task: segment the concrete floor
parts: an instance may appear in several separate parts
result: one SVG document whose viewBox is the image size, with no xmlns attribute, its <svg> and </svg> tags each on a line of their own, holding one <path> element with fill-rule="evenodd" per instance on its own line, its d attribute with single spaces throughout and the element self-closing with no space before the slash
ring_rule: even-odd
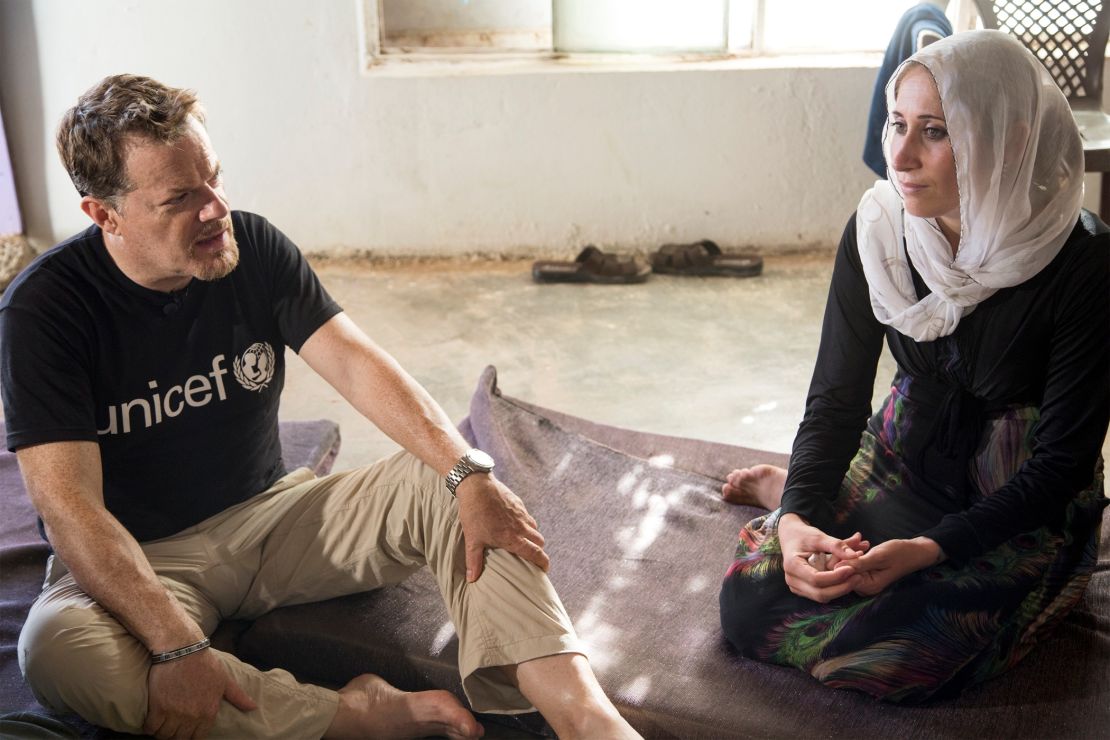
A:
<svg viewBox="0 0 1110 740">
<path fill-rule="evenodd" d="M 597 421 L 653 432 L 688 436 L 788 452 L 800 416 L 816 350 L 831 258 L 794 256 L 767 259 L 763 277 L 751 279 L 652 277 L 646 284 L 626 286 L 538 285 L 530 280 L 530 262 L 458 262 L 386 267 L 324 262 L 315 266 L 328 289 L 357 323 L 401 362 L 457 421 L 466 415 L 471 394 L 485 365 L 498 367 L 500 388 L 508 395 Z M 291 352 L 282 412 L 283 418 L 332 418 L 340 423 L 344 443 L 336 469 L 371 461 L 397 448 L 356 414 Z M 880 373 L 884 385 L 893 370 L 885 367 Z"/>
<path fill-rule="evenodd" d="M 508 395 L 596 421 L 653 432 L 694 437 L 788 452 L 801 412 L 816 350 L 831 261 L 828 255 L 767 258 L 763 277 L 742 279 L 652 276 L 646 284 L 618 286 L 536 284 L 530 279 L 530 262 L 449 262 L 386 266 L 320 261 L 315 266 L 328 289 L 350 316 L 426 387 L 455 421 L 466 416 L 470 396 L 485 365 L 497 366 L 500 387 Z M 332 418 L 340 423 L 343 443 L 336 469 L 358 465 L 393 451 L 397 447 L 358 415 L 290 351 L 282 418 Z M 883 387 L 891 375 L 892 365 L 880 371 Z"/>
<path fill-rule="evenodd" d="M 832 254 L 767 257 L 762 277 L 743 279 L 652 276 L 646 284 L 628 286 L 538 285 L 530 280 L 530 262 L 444 262 L 425 264 L 371 265 L 348 262 L 317 262 L 316 267 L 327 288 L 351 316 L 432 393 L 453 420 L 461 420 L 467 413 L 469 398 L 485 365 L 497 366 L 502 392 L 526 401 L 609 424 L 658 433 L 686 436 L 788 453 L 800 418 L 817 347 L 832 258 Z M 282 415 L 286 419 L 331 418 L 340 423 L 343 443 L 336 470 L 367 463 L 396 450 L 396 446 L 355 412 L 291 352 Z M 882 400 L 895 366 L 885 351 L 876 378 L 876 404 Z M 1110 459 L 1110 442 L 1103 453 Z"/>
</svg>

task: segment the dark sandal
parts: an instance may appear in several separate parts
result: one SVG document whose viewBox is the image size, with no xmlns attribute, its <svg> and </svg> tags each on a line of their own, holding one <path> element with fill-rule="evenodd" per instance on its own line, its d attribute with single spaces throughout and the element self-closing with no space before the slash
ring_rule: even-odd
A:
<svg viewBox="0 0 1110 740">
<path fill-rule="evenodd" d="M 761 275 L 763 267 L 763 259 L 759 256 L 723 252 L 715 242 L 706 239 L 694 243 L 684 244 L 665 244 L 651 255 L 652 270 L 657 273 L 698 276 L 719 276 L 748 277 Z"/>
<path fill-rule="evenodd" d="M 603 252 L 593 245 L 587 245 L 573 262 L 561 261 L 537 261 L 533 263 L 532 270 L 533 279 L 540 283 L 571 282 L 581 283 L 624 284 L 646 282 L 652 269 L 638 258 L 620 256 Z"/>
</svg>

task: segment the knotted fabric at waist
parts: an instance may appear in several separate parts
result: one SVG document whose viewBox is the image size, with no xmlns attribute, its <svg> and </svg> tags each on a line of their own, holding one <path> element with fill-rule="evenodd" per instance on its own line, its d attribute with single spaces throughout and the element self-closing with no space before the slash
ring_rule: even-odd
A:
<svg viewBox="0 0 1110 740">
<path fill-rule="evenodd" d="M 919 376 L 902 376 L 896 383 L 894 394 L 903 398 L 911 408 L 896 429 L 887 428 L 887 434 L 897 434 L 898 442 L 894 449 L 901 454 L 904 463 L 922 485 L 941 492 L 958 505 L 965 505 L 972 492 L 971 464 L 981 444 L 991 418 L 1003 415 L 1017 405 L 1030 405 L 987 401 L 978 397 L 953 381 Z"/>
</svg>

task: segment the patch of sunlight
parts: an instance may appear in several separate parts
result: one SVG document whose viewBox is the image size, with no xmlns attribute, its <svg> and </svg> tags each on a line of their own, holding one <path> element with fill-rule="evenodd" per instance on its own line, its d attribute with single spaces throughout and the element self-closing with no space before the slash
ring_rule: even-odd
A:
<svg viewBox="0 0 1110 740">
<path fill-rule="evenodd" d="M 686 588 L 689 593 L 699 593 L 705 590 L 709 585 L 709 579 L 702 575 L 696 575 L 689 580 L 686 585 Z"/>
<path fill-rule="evenodd" d="M 666 501 L 673 506 L 677 506 L 683 503 L 689 493 L 700 490 L 699 488 L 687 483 L 685 483 L 670 491 L 666 496 Z"/>
<path fill-rule="evenodd" d="M 643 470 L 643 466 L 637 465 L 634 469 L 624 474 L 617 483 L 617 491 L 623 495 L 629 494 L 640 479 Z"/>
<path fill-rule="evenodd" d="M 619 663 L 621 651 L 617 649 L 619 633 L 617 629 L 600 618 L 599 612 L 606 602 L 606 597 L 603 592 L 592 597 L 585 610 L 573 619 L 576 631 L 587 649 L 590 661 L 597 670 L 604 670 Z"/>
<path fill-rule="evenodd" d="M 570 465 L 573 458 L 572 454 L 568 452 L 564 454 L 562 458 L 555 467 L 551 476 L 554 479 L 560 478 Z"/>
<path fill-rule="evenodd" d="M 619 689 L 618 694 L 629 701 L 636 704 L 642 703 L 646 699 L 651 687 L 651 677 L 644 675 L 636 677 L 632 682 Z"/>
<path fill-rule="evenodd" d="M 665 527 L 666 512 L 670 508 L 666 499 L 658 495 L 651 495 L 648 500 L 648 507 L 638 526 L 634 537 L 625 552 L 625 557 L 639 558 L 654 542 Z"/>
<path fill-rule="evenodd" d="M 436 657 L 443 651 L 455 634 L 455 630 L 452 623 L 448 621 L 441 626 L 433 640 L 431 648 L 431 654 Z"/>
</svg>

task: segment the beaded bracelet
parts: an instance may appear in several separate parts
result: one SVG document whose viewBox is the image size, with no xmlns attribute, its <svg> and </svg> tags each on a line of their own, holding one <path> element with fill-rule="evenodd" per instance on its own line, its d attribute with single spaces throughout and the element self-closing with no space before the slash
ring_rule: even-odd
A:
<svg viewBox="0 0 1110 740">
<path fill-rule="evenodd" d="M 164 663 L 184 657 L 208 648 L 210 647 L 210 641 L 207 637 L 198 642 L 176 650 L 154 654 L 151 655 L 151 664 L 157 664 Z"/>
</svg>

